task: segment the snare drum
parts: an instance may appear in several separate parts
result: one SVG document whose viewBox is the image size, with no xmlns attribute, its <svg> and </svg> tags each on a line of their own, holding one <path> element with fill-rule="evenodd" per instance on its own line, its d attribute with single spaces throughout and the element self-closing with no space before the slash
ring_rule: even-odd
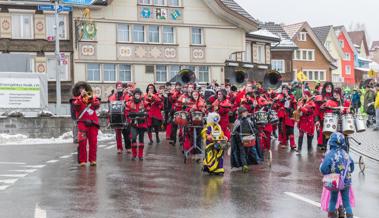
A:
<svg viewBox="0 0 379 218">
<path fill-rule="evenodd" d="M 359 134 L 359 132 L 363 132 L 366 131 L 365 119 L 363 115 L 356 115 L 355 122 L 356 130 Z"/>
<path fill-rule="evenodd" d="M 276 111 L 272 111 L 274 110 L 270 111 L 268 117 L 269 123 L 273 124 L 277 124 L 279 121 L 278 115 L 277 115 Z"/>
<path fill-rule="evenodd" d="M 124 113 L 125 109 L 125 105 L 124 101 L 112 101 L 114 102 L 110 102 L 109 108 L 110 120 L 109 118 L 110 126 L 111 128 L 116 129 L 124 128 L 126 124 L 125 114 Z"/>
<path fill-rule="evenodd" d="M 203 126 L 203 113 L 198 111 L 194 112 L 191 113 L 192 123 L 193 126 Z"/>
<path fill-rule="evenodd" d="M 259 125 L 264 125 L 268 123 L 268 117 L 266 112 L 264 111 L 257 111 L 259 112 L 255 112 L 256 124 Z"/>
<path fill-rule="evenodd" d="M 346 115 L 342 115 L 342 130 L 345 135 L 350 135 L 354 133 L 355 132 L 354 119 L 352 114 L 344 114 Z"/>
<path fill-rule="evenodd" d="M 256 139 L 255 135 L 248 135 L 250 136 L 246 136 L 242 137 L 242 143 L 244 147 L 254 147 L 256 144 Z"/>
<path fill-rule="evenodd" d="M 179 126 L 184 126 L 188 125 L 188 116 L 187 112 L 183 111 L 177 111 L 179 112 L 175 112 L 174 116 L 174 120 L 175 124 L 177 124 Z"/>
<path fill-rule="evenodd" d="M 324 117 L 323 130 L 323 134 L 327 136 L 328 136 L 337 131 L 338 121 L 338 115 L 331 113 L 326 113 Z"/>
</svg>

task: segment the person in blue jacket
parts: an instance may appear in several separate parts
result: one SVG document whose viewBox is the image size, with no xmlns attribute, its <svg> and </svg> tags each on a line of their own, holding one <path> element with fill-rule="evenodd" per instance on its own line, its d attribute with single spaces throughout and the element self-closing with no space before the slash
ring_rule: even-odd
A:
<svg viewBox="0 0 379 218">
<path fill-rule="evenodd" d="M 325 155 L 324 159 L 320 166 L 320 172 L 324 175 L 333 173 L 337 173 L 343 175 L 346 167 L 348 167 L 347 171 L 346 176 L 344 179 L 345 188 L 343 190 L 339 191 L 331 191 L 330 201 L 329 202 L 328 217 L 332 218 L 337 217 L 336 206 L 338 196 L 339 192 L 341 193 L 342 200 L 346 213 L 346 218 L 353 218 L 353 214 L 352 209 L 350 202 L 349 190 L 352 182 L 351 179 L 351 174 L 354 170 L 354 163 L 351 157 L 347 152 L 347 146 L 345 142 L 345 136 L 341 133 L 337 132 L 332 134 L 328 142 L 330 149 Z M 349 160 L 350 158 L 350 164 L 347 166 Z"/>
</svg>

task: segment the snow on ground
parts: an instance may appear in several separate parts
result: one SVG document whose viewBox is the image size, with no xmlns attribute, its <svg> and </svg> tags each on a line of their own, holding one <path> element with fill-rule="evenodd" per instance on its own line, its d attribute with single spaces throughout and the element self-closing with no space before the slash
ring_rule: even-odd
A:
<svg viewBox="0 0 379 218">
<path fill-rule="evenodd" d="M 72 132 L 70 131 L 65 133 L 57 138 L 41 139 L 43 138 L 29 138 L 25 135 L 19 134 L 16 135 L 0 134 L 0 145 L 4 145 L 23 144 L 55 144 L 72 143 L 73 139 L 72 138 Z M 106 134 L 99 131 L 98 136 L 98 141 L 105 141 L 115 139 L 115 135 L 113 134 Z"/>
</svg>

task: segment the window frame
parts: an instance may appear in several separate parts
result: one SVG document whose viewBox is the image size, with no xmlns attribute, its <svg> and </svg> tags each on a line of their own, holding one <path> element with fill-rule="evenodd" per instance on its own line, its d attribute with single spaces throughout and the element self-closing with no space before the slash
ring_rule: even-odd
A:
<svg viewBox="0 0 379 218">
<path fill-rule="evenodd" d="M 35 39 L 34 32 L 34 15 L 35 14 L 31 13 L 14 12 L 10 13 L 11 19 L 11 31 L 12 39 L 18 39 L 31 40 Z M 15 37 L 14 32 L 13 30 L 15 29 L 13 25 L 17 22 L 13 22 L 14 20 L 13 16 L 21 16 L 22 18 L 26 16 L 28 16 L 31 18 L 30 21 L 30 34 L 31 34 L 30 38 L 25 38 L 24 27 L 23 29 L 24 25 L 23 23 L 24 19 L 20 19 L 18 25 L 20 26 L 18 26 L 20 30 L 20 37 Z"/>
<path fill-rule="evenodd" d="M 58 15 L 63 18 L 64 26 L 64 34 L 65 32 L 64 38 L 61 38 L 60 36 L 60 40 L 69 40 L 69 28 L 68 21 L 69 23 L 68 16 L 68 15 L 64 13 Z M 55 15 L 52 13 L 46 13 L 45 16 L 45 20 L 46 32 L 45 34 L 47 39 L 49 37 L 48 32 L 49 25 L 48 27 L 47 23 L 47 19 L 50 18 L 52 18 L 54 20 L 53 24 L 54 24 L 52 28 L 54 32 L 53 36 L 52 34 L 53 37 L 55 33 L 54 27 L 55 25 Z"/>
<path fill-rule="evenodd" d="M 298 49 L 293 53 L 295 53 L 294 58 L 295 61 L 315 61 L 315 49 Z M 309 59 L 309 52 L 313 53 L 312 54 L 312 59 Z M 297 52 L 300 52 L 300 57 L 298 60 L 297 56 Z M 304 59 L 303 55 L 304 53 L 304 51 L 306 55 L 306 59 Z"/>
<path fill-rule="evenodd" d="M 260 64 L 266 64 L 266 46 L 263 44 L 256 44 L 257 48 L 257 63 Z M 258 48 L 264 48 L 262 49 L 262 53 L 260 56 L 260 49 Z M 259 59 L 263 58 L 262 59 L 262 60 Z"/>
<path fill-rule="evenodd" d="M 301 31 L 303 32 L 299 32 L 298 35 L 298 41 L 301 41 L 306 42 L 307 40 L 307 32 Z"/>
<path fill-rule="evenodd" d="M 345 52 L 344 55 L 344 60 L 347 61 L 351 61 L 351 57 L 350 53 Z"/>
<path fill-rule="evenodd" d="M 86 63 L 86 79 L 88 82 L 95 83 L 101 83 L 103 82 L 102 73 L 102 64 L 98 63 Z M 99 80 L 90 80 L 89 77 L 89 65 L 99 65 Z"/>
<path fill-rule="evenodd" d="M 152 5 L 153 1 L 154 0 L 138 0 L 137 4 L 138 3 L 140 5 Z M 145 3 L 146 2 L 148 3 Z"/>
<path fill-rule="evenodd" d="M 152 4 L 155 6 L 167 6 L 167 0 L 152 0 Z M 156 4 L 156 1 L 163 1 L 163 4 Z"/>
<path fill-rule="evenodd" d="M 173 0 L 166 0 L 167 6 L 172 7 L 181 7 L 181 0 L 177 0 L 178 4 L 176 5 L 171 4 L 172 2 L 171 1 Z"/>
<path fill-rule="evenodd" d="M 132 42 L 135 43 L 145 43 L 146 41 L 146 26 L 142 24 L 133 24 L 132 27 Z M 135 38 L 135 28 L 136 26 L 140 26 L 143 27 L 143 41 L 136 41 Z M 141 33 L 141 31 L 138 32 Z"/>
<path fill-rule="evenodd" d="M 306 75 L 308 79 L 307 81 L 321 81 L 326 81 L 326 70 L 309 69 L 304 69 L 306 70 L 303 70 L 304 75 Z M 321 75 L 323 75 L 323 79 L 321 80 Z M 311 78 L 310 76 L 310 72 L 312 76 L 312 79 L 309 78 Z M 317 74 L 317 80 L 315 78 L 316 76 L 315 75 Z"/>
<path fill-rule="evenodd" d="M 71 61 L 70 63 L 71 57 L 70 53 L 64 53 L 68 60 L 69 60 L 66 65 L 61 65 L 62 69 L 64 69 L 66 70 L 65 74 L 66 72 L 67 79 L 62 79 L 61 77 L 61 81 L 71 81 L 71 70 L 70 72 L 71 66 Z M 56 56 L 52 53 L 45 53 L 46 61 L 46 72 L 48 80 L 49 81 L 56 81 L 56 76 L 54 75 L 55 78 L 51 79 L 49 77 L 49 72 L 48 61 L 51 60 L 55 60 L 56 63 Z"/>
<path fill-rule="evenodd" d="M 131 38 L 132 38 L 131 35 L 132 35 L 131 26 L 130 24 L 122 23 L 118 23 L 116 27 L 117 31 L 116 38 L 117 42 L 124 43 L 128 43 L 132 41 Z M 120 26 L 127 26 L 128 38 L 128 40 L 124 41 L 126 40 L 121 40 L 119 36 L 120 36 L 119 32 L 120 28 Z M 123 32 L 125 32 L 124 30 Z"/>
<path fill-rule="evenodd" d="M 117 64 L 111 63 L 103 63 L 105 64 L 101 64 L 102 72 L 102 79 L 103 77 L 102 82 L 105 83 L 113 83 L 117 82 L 118 79 L 117 74 L 118 70 L 117 72 Z M 114 80 L 105 80 L 106 78 L 106 72 L 107 74 L 106 66 L 109 65 L 113 65 L 114 67 Z"/>
<path fill-rule="evenodd" d="M 132 82 L 133 80 L 132 65 L 130 64 L 117 64 L 117 81 L 126 82 Z M 130 80 L 122 80 L 121 77 L 121 66 L 127 66 L 129 67 L 130 75 Z"/>
<path fill-rule="evenodd" d="M 191 45 L 204 45 L 204 29 L 201 27 L 191 27 Z M 194 44 L 194 38 L 195 40 L 194 34 L 197 35 L 201 36 L 200 37 L 200 43 L 196 43 L 196 41 Z M 198 29 L 200 30 L 200 34 L 196 33 L 194 33 L 194 29 Z"/>
<path fill-rule="evenodd" d="M 162 35 L 162 41 L 161 39 L 162 44 L 176 44 L 176 33 L 175 35 L 176 31 L 175 32 L 176 28 L 173 26 L 172 26 L 165 25 L 161 27 Z M 166 27 L 172 28 L 172 37 L 173 41 L 171 42 L 165 42 L 165 28 L 168 28 Z"/>
<path fill-rule="evenodd" d="M 285 60 L 283 59 L 271 59 L 271 68 L 274 69 L 273 65 L 274 66 L 275 65 L 274 62 L 278 63 L 281 62 L 282 66 L 282 71 L 280 71 L 276 69 L 274 70 L 276 70 L 280 73 L 282 74 L 286 73 L 285 68 L 286 68 L 285 64 Z"/>
<path fill-rule="evenodd" d="M 210 82 L 210 66 L 201 65 L 203 66 L 199 66 L 195 67 L 195 74 L 197 75 L 198 81 L 201 84 L 205 84 Z M 200 73 L 204 73 L 205 71 L 201 71 L 201 69 L 200 71 L 201 67 L 206 67 L 207 69 L 206 73 L 207 71 L 208 76 L 207 81 L 200 81 Z"/>
<path fill-rule="evenodd" d="M 339 44 L 341 48 L 344 48 L 344 41 L 343 40 L 339 40 Z"/>
<path fill-rule="evenodd" d="M 351 75 L 351 69 L 352 69 L 350 65 L 346 65 L 345 68 L 345 74 L 347 75 Z M 349 72 L 348 70 L 349 68 Z"/>
<path fill-rule="evenodd" d="M 168 65 L 161 64 L 163 65 L 155 65 L 155 83 L 166 83 L 168 80 Z M 158 76 L 157 78 L 158 72 L 158 67 L 164 67 L 165 69 L 165 79 L 164 81 L 160 80 L 158 80 Z M 159 73 L 162 73 L 161 70 Z"/>
<path fill-rule="evenodd" d="M 157 25 L 148 25 L 147 28 L 147 35 L 148 35 L 147 39 L 147 43 L 152 44 L 160 44 L 161 40 L 161 26 Z M 154 31 L 154 34 L 157 34 L 158 39 L 157 43 L 156 41 L 150 41 L 151 33 L 150 28 L 153 28 L 151 27 L 156 27 L 158 28 L 156 33 L 156 31 Z"/>
</svg>

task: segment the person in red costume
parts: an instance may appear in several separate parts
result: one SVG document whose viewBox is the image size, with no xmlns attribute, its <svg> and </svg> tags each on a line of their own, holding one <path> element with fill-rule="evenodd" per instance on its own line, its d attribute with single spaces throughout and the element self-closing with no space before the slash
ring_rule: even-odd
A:
<svg viewBox="0 0 379 218">
<path fill-rule="evenodd" d="M 92 89 L 90 85 L 85 82 L 79 82 L 74 85 L 73 91 L 73 95 L 76 96 L 73 103 L 76 114 L 78 126 L 78 161 L 80 166 L 85 166 L 89 159 L 89 161 L 91 166 L 96 166 L 97 140 L 99 125 L 99 120 L 97 116 L 96 111 L 100 106 L 100 99 L 95 96 L 90 96 Z M 87 141 L 89 145 L 89 155 L 87 160 Z"/>
<path fill-rule="evenodd" d="M 253 83 L 248 83 L 245 88 L 244 92 L 245 94 L 239 98 L 238 103 L 237 102 L 234 106 L 234 109 L 237 110 L 239 106 L 241 106 L 245 107 L 248 111 L 251 114 L 255 112 L 258 104 L 255 97 L 254 88 L 252 84 Z"/>
<path fill-rule="evenodd" d="M 148 116 L 148 120 L 147 124 L 148 128 L 149 146 L 153 144 L 152 133 L 154 129 L 154 131 L 156 135 L 156 143 L 159 144 L 160 142 L 159 134 L 159 130 L 162 124 L 163 118 L 162 114 L 163 106 L 163 99 L 161 95 L 157 93 L 155 86 L 152 84 L 147 85 L 146 93 L 144 98 L 147 105 Z"/>
<path fill-rule="evenodd" d="M 124 101 L 125 99 L 124 91 L 123 90 L 123 86 L 121 82 L 117 82 L 116 85 L 116 92 L 108 98 L 109 103 L 110 102 L 119 101 Z M 122 129 L 115 129 L 116 141 L 117 146 L 117 150 L 118 154 L 121 154 L 123 150 L 122 141 Z"/>
<path fill-rule="evenodd" d="M 272 124 L 271 123 L 267 123 L 267 124 L 263 126 L 259 126 L 258 128 L 260 135 L 260 146 L 261 146 L 260 150 L 269 149 L 271 148 L 271 134 L 273 130 Z M 258 95 L 257 100 L 257 104 L 256 111 L 260 110 L 263 111 L 268 112 L 270 107 L 271 107 L 272 103 L 273 102 L 269 101 L 266 95 L 267 94 L 263 88 L 259 88 L 257 91 Z"/>
<path fill-rule="evenodd" d="M 297 108 L 297 104 L 294 96 L 290 93 L 290 89 L 288 86 L 284 85 L 282 88 L 283 100 L 282 98 L 281 102 L 283 105 L 281 112 L 285 113 L 284 114 L 282 126 L 282 131 L 285 135 L 279 140 L 282 148 L 286 148 L 288 140 L 290 141 L 290 146 L 293 151 L 296 149 L 296 145 L 295 141 L 294 132 L 295 121 L 293 118 L 293 113 Z"/>
<path fill-rule="evenodd" d="M 198 90 L 193 90 L 191 96 L 190 101 L 186 110 L 191 116 L 192 118 L 192 113 L 196 112 L 200 112 L 203 114 L 203 118 L 206 114 L 206 103 L 204 99 L 201 96 Z M 193 145 L 194 136 L 194 132 L 192 131 L 196 131 L 196 146 L 201 149 L 201 134 L 202 126 L 201 126 L 197 128 L 192 127 L 187 129 L 189 130 L 187 131 L 186 132 L 185 139 L 183 147 L 184 151 L 188 151 Z M 202 153 L 200 152 L 202 151 L 197 149 L 193 151 L 195 154 Z"/>
<path fill-rule="evenodd" d="M 229 112 L 233 111 L 232 110 L 232 106 L 228 99 L 227 98 L 227 93 L 225 89 L 221 89 L 216 92 L 217 100 L 214 101 L 212 105 L 212 107 L 213 111 L 219 113 L 220 117 L 220 120 L 219 125 L 221 126 L 222 130 L 227 138 L 230 139 L 231 134 L 228 125 L 229 127 Z"/>
<path fill-rule="evenodd" d="M 131 154 L 131 138 L 130 125 L 127 125 L 122 131 L 122 133 L 124 140 L 126 152 L 129 154 Z M 125 103 L 129 102 L 130 99 L 132 99 L 134 90 L 133 86 L 134 85 L 125 83 L 123 84 L 124 92 L 124 99 Z M 125 116 L 127 119 L 127 115 L 125 110 Z"/>
<path fill-rule="evenodd" d="M 131 126 L 132 144 L 132 160 L 137 160 L 137 152 L 139 160 L 143 160 L 144 154 L 144 134 L 147 128 L 147 124 L 146 117 L 147 119 L 146 105 L 143 99 L 142 95 L 142 91 L 138 88 L 134 90 L 133 98 L 127 103 L 126 109 L 128 117 L 129 122 Z M 137 142 L 137 136 L 138 138 L 138 145 Z"/>
<path fill-rule="evenodd" d="M 180 111 L 182 110 L 182 106 L 179 101 L 179 99 L 181 95 L 181 83 L 177 82 L 174 89 L 170 94 L 170 103 L 172 107 L 171 114 L 170 112 L 171 122 L 171 127 L 170 142 L 168 142 L 174 146 L 175 146 L 177 139 L 177 133 L 178 127 L 174 121 L 174 116 L 175 112 Z"/>
<path fill-rule="evenodd" d="M 301 153 L 304 135 L 305 134 L 307 135 L 307 139 L 308 151 L 312 151 L 312 144 L 315 128 L 315 115 L 314 111 L 316 107 L 316 105 L 309 90 L 304 90 L 303 93 L 302 97 L 298 102 L 297 107 L 300 112 L 301 115 L 298 124 L 299 133 L 298 142 L 297 154 Z"/>
<path fill-rule="evenodd" d="M 324 115 L 325 111 L 321 110 L 321 105 L 332 98 L 334 89 L 333 83 L 329 82 L 326 82 L 322 87 L 321 93 L 322 94 L 315 97 L 316 108 L 315 109 L 315 117 L 317 133 L 317 141 L 318 147 L 322 150 L 326 150 L 327 139 L 323 136 L 323 123 Z"/>
</svg>

